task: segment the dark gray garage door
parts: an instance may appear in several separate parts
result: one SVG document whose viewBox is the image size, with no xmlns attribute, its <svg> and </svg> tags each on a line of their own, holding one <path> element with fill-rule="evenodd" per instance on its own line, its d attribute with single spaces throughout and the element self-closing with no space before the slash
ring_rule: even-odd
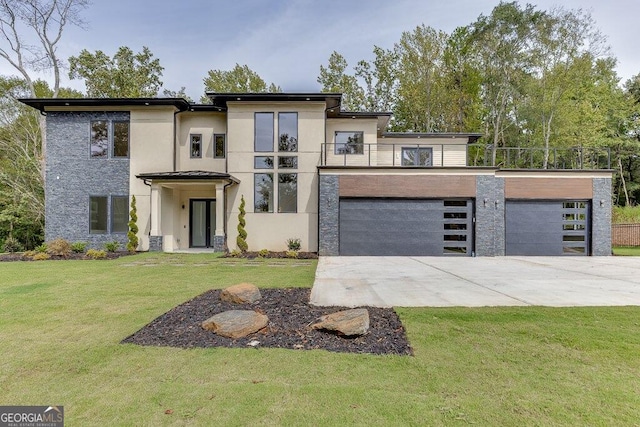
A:
<svg viewBox="0 0 640 427">
<path fill-rule="evenodd" d="M 429 256 L 452 255 L 471 256 L 473 247 L 473 200 L 355 199 L 354 199 L 340 199 L 340 255 L 407 256 Z"/>
<path fill-rule="evenodd" d="M 506 201 L 506 255 L 546 255 L 550 256 L 561 255 L 589 255 L 589 202 L 585 201 Z"/>
</svg>

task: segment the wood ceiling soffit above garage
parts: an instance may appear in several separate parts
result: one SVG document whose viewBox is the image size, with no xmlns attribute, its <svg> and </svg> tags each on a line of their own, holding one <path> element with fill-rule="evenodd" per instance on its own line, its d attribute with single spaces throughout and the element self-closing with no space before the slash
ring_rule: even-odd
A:
<svg viewBox="0 0 640 427">
<path fill-rule="evenodd" d="M 505 198 L 512 199 L 593 199 L 593 187 L 592 178 L 505 178 Z"/>
<path fill-rule="evenodd" d="M 476 197 L 476 177 L 472 175 L 454 176 L 419 176 L 397 175 L 392 176 L 376 175 L 344 175 L 339 177 L 339 197 L 386 197 L 409 198 L 439 198 L 462 197 Z"/>
</svg>

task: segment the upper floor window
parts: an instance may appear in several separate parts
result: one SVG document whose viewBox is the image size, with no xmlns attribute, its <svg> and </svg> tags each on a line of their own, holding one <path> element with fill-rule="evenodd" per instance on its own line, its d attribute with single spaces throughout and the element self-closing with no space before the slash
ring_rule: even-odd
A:
<svg viewBox="0 0 640 427">
<path fill-rule="evenodd" d="M 298 151 L 298 114 L 294 112 L 278 113 L 278 127 L 279 131 L 278 144 L 278 151 L 283 152 L 294 152 Z"/>
<path fill-rule="evenodd" d="M 214 158 L 224 158 L 225 156 L 225 135 L 223 134 L 214 134 Z"/>
<path fill-rule="evenodd" d="M 408 148 L 403 146 L 402 151 L 402 166 L 432 166 L 432 147 L 412 147 Z"/>
<path fill-rule="evenodd" d="M 353 132 L 337 131 L 335 134 L 335 154 L 364 154 L 364 143 L 363 132 Z"/>
<path fill-rule="evenodd" d="M 193 158 L 201 158 L 202 156 L 202 135 L 200 134 L 191 134 L 190 137 L 190 157 Z"/>
<path fill-rule="evenodd" d="M 112 158 L 129 157 L 129 121 L 115 121 L 111 122 L 107 120 L 97 120 L 91 122 L 90 126 L 91 130 L 90 135 L 90 156 L 93 158 L 107 158 L 110 151 Z M 111 150 L 108 149 L 111 145 Z"/>
<path fill-rule="evenodd" d="M 255 113 L 255 128 L 254 151 L 259 152 L 274 152 L 274 113 Z"/>
</svg>

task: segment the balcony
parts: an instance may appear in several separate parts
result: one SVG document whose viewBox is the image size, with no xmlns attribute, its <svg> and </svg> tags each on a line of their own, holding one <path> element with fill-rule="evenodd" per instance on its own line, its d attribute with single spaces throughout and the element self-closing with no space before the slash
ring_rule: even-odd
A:
<svg viewBox="0 0 640 427">
<path fill-rule="evenodd" d="M 464 167 L 494 167 L 502 169 L 540 169 L 563 170 L 594 170 L 611 168 L 610 152 L 609 148 L 590 148 L 580 147 L 551 149 L 523 147 L 498 147 L 494 150 L 491 145 L 479 144 L 414 144 L 410 143 L 396 144 L 381 143 L 375 144 L 346 144 L 324 143 L 322 147 L 321 166 L 338 167 L 411 167 L 415 168 Z"/>
</svg>

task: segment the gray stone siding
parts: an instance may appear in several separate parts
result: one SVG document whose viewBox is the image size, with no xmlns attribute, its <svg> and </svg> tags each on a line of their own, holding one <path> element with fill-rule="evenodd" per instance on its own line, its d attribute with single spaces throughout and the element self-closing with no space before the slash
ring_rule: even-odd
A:
<svg viewBox="0 0 640 427">
<path fill-rule="evenodd" d="M 607 178 L 593 178 L 592 222 L 592 255 L 599 256 L 604 256 L 611 255 L 611 232 L 612 210 L 612 192 L 611 188 L 612 184 L 611 179 Z"/>
<path fill-rule="evenodd" d="M 161 252 L 163 249 L 163 236 L 149 236 L 149 251 L 152 252 Z"/>
<path fill-rule="evenodd" d="M 215 235 L 213 239 L 213 248 L 215 252 L 225 252 L 226 248 L 225 240 L 225 236 Z"/>
<path fill-rule="evenodd" d="M 475 235 L 475 252 L 476 256 L 500 256 L 504 255 L 505 247 L 505 220 L 504 179 L 493 176 L 479 175 L 476 179 L 476 212 Z"/>
<path fill-rule="evenodd" d="M 339 255 L 339 177 L 336 175 L 321 175 L 319 181 L 319 255 L 324 256 L 334 256 Z"/>
<path fill-rule="evenodd" d="M 110 205 L 112 196 L 129 196 L 129 158 L 123 158 L 105 158 L 90 158 L 90 124 L 91 120 L 125 121 L 130 119 L 129 112 L 49 112 L 46 119 L 47 133 L 45 183 L 45 240 L 49 241 L 58 238 L 63 238 L 71 242 L 84 241 L 92 248 L 102 248 L 105 242 L 117 241 L 126 247 L 127 239 L 126 233 L 89 234 L 90 196 L 108 196 L 108 223 L 110 228 L 111 220 Z"/>
</svg>

